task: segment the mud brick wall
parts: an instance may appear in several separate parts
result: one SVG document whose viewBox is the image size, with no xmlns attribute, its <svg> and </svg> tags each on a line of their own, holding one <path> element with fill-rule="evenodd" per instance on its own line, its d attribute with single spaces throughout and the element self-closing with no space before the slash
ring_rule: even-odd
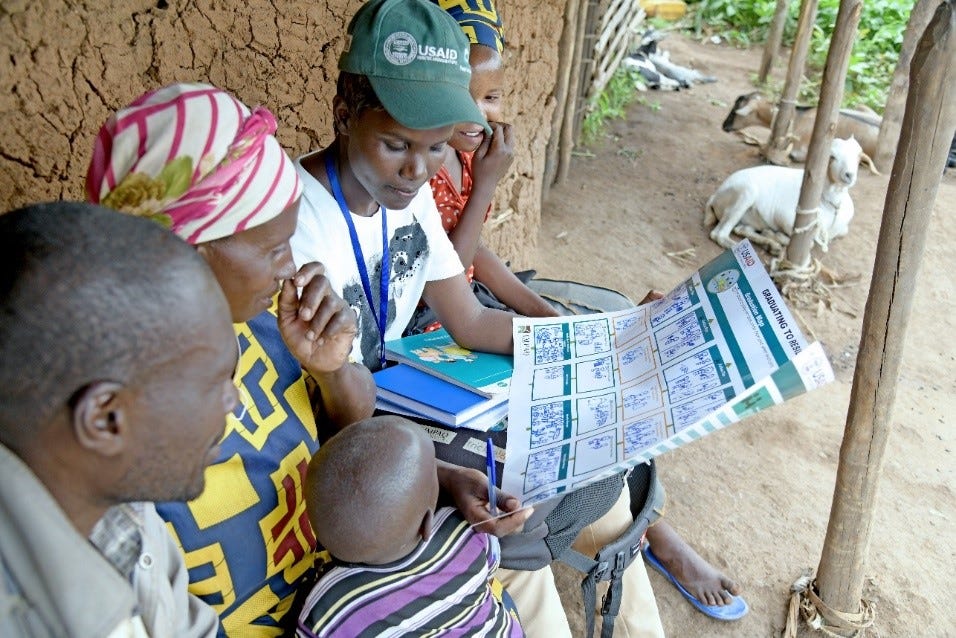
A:
<svg viewBox="0 0 956 638">
<path fill-rule="evenodd" d="M 262 104 L 274 112 L 280 122 L 278 138 L 293 157 L 331 141 L 330 108 L 336 74 L 336 63 L 348 20 L 360 3 L 355 0 L 247 0 L 0 0 L 0 211 L 37 201 L 83 198 L 83 183 L 95 133 L 109 114 L 147 90 L 176 81 L 204 81 L 229 90 L 249 105 Z M 535 3 L 501 0 L 498 7 L 506 26 L 509 95 L 507 114 L 516 127 L 518 146 L 512 173 L 499 186 L 492 226 L 484 233 L 488 244 L 516 267 L 531 267 L 539 224 L 544 152 L 548 140 L 564 0 L 547 0 Z"/>
</svg>

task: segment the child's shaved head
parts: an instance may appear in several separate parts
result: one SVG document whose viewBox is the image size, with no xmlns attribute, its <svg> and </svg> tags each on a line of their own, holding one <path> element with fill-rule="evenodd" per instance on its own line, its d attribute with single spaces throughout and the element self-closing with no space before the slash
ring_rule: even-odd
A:
<svg viewBox="0 0 956 638">
<path fill-rule="evenodd" d="M 438 485 L 433 443 L 421 427 L 398 416 L 379 416 L 346 427 L 322 446 L 310 463 L 305 488 L 308 514 L 319 543 L 338 559 L 347 562 L 381 564 L 398 560 L 411 552 L 421 538 L 428 537 L 438 495 Z"/>
</svg>

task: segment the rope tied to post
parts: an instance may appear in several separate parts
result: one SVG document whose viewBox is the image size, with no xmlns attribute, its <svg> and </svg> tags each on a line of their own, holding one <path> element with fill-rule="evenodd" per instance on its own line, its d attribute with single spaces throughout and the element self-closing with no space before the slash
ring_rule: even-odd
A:
<svg viewBox="0 0 956 638">
<path fill-rule="evenodd" d="M 819 314 L 823 309 L 836 309 L 851 317 L 857 316 L 855 312 L 834 307 L 835 301 L 832 290 L 857 284 L 861 278 L 859 274 L 844 276 L 840 276 L 824 266 L 817 258 L 811 256 L 810 262 L 804 266 L 788 261 L 785 256 L 771 258 L 769 274 L 784 296 L 799 308 L 816 308 Z"/>
<path fill-rule="evenodd" d="M 818 244 L 823 252 L 827 252 L 829 245 L 829 238 L 827 230 L 819 226 L 819 220 L 820 206 L 807 209 L 797 208 L 795 219 L 802 215 L 812 215 L 811 219 L 806 225 L 793 228 L 793 233 L 791 237 L 813 231 L 819 227 L 814 238 L 814 242 Z"/>
<path fill-rule="evenodd" d="M 875 609 L 866 599 L 860 601 L 860 610 L 855 613 L 842 612 L 829 607 L 819 598 L 812 568 L 808 569 L 792 584 L 786 624 L 782 638 L 796 638 L 799 618 L 801 615 L 810 628 L 832 638 L 862 638 L 875 619 Z"/>
<path fill-rule="evenodd" d="M 823 309 L 833 309 L 834 299 L 832 289 L 857 284 L 861 275 L 840 276 L 824 266 L 817 258 L 812 256 L 806 265 L 795 264 L 787 259 L 782 245 L 777 252 L 771 245 L 771 252 L 777 254 L 770 262 L 770 275 L 781 291 L 790 301 L 803 308 L 817 308 L 818 315 Z M 810 220 L 803 226 L 794 226 L 791 235 L 791 240 L 801 234 L 814 233 L 814 242 L 819 245 L 824 252 L 828 251 L 829 234 L 819 223 L 820 206 L 806 209 L 797 207 L 796 218 L 806 214 Z M 856 317 L 854 312 L 842 311 L 849 316 Z"/>
<path fill-rule="evenodd" d="M 799 227 L 794 227 L 793 232 L 794 234 L 798 234 L 808 232 L 816 226 L 818 225 L 819 213 L 820 208 L 819 206 L 808 209 L 796 208 L 796 215 L 806 214 L 813 215 L 812 219 L 807 225 Z"/>
<path fill-rule="evenodd" d="M 819 220 L 820 206 L 807 209 L 797 208 L 795 212 L 795 220 L 801 215 L 811 215 L 810 221 L 805 226 L 794 226 L 791 237 L 801 234 L 809 233 L 819 226 Z M 828 249 L 828 237 L 825 229 L 821 228 L 814 240 L 821 245 L 821 248 L 825 253 Z"/>
</svg>

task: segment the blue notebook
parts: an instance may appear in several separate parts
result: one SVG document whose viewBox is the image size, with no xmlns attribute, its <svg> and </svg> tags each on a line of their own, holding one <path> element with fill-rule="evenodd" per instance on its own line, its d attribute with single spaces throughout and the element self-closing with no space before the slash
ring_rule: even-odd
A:
<svg viewBox="0 0 956 638">
<path fill-rule="evenodd" d="M 428 423 L 454 429 L 466 429 L 484 432 L 503 430 L 507 428 L 508 404 L 504 403 L 489 411 L 477 415 L 457 425 L 451 425 L 437 421 L 424 415 L 382 399 L 378 397 L 375 404 L 376 409 L 382 411 L 404 416 L 419 422 L 422 418 Z"/>
<path fill-rule="evenodd" d="M 387 358 L 416 368 L 473 392 L 489 398 L 501 394 L 508 395 L 513 371 L 513 356 L 467 350 L 458 345 L 444 328 L 437 330 L 386 342 L 385 346 Z"/>
<path fill-rule="evenodd" d="M 386 402 L 450 426 L 458 426 L 486 412 L 493 412 L 503 418 L 507 413 L 507 405 L 508 393 L 500 393 L 491 398 L 487 398 L 408 365 L 397 364 L 378 371 L 372 375 L 377 387 L 377 397 Z"/>
</svg>

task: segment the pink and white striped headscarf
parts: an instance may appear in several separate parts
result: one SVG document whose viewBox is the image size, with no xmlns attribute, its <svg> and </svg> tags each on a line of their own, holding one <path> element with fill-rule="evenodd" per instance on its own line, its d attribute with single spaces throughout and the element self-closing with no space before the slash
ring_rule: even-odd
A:
<svg viewBox="0 0 956 638">
<path fill-rule="evenodd" d="M 149 92 L 112 116 L 101 129 L 96 140 L 85 186 L 90 201 L 128 213 L 158 220 L 192 245 L 228 236 L 262 224 L 279 215 L 301 195 L 302 185 L 288 156 L 274 137 L 277 123 L 271 112 L 261 106 L 250 110 L 229 93 L 206 84 L 177 84 Z"/>
</svg>

